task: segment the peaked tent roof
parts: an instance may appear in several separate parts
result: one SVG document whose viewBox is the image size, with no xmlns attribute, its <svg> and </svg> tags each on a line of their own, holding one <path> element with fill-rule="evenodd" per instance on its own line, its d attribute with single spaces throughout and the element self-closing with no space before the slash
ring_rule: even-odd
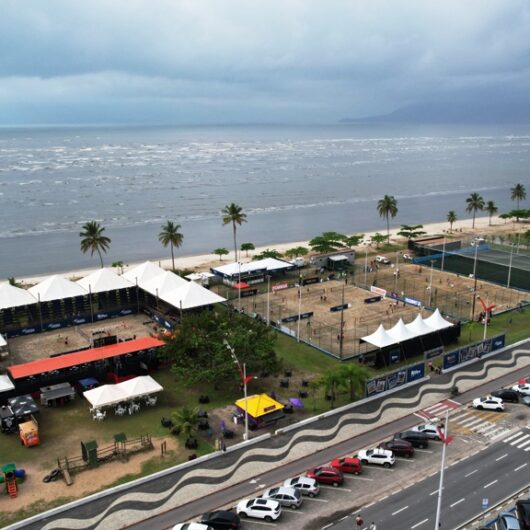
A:
<svg viewBox="0 0 530 530">
<path fill-rule="evenodd" d="M 425 324 L 432 328 L 436 330 L 444 329 L 453 326 L 453 324 L 444 319 L 441 314 L 438 308 L 437 308 L 432 315 L 424 320 Z"/>
<path fill-rule="evenodd" d="M 76 283 L 66 279 L 58 275 L 53 275 L 28 290 L 36 298 L 43 302 L 75 297 L 87 295 L 88 293 L 85 289 Z"/>
<path fill-rule="evenodd" d="M 163 387 L 149 375 L 144 376 L 139 376 L 121 383 L 117 385 L 128 395 L 128 399 L 130 399 L 147 395 L 162 391 Z"/>
<path fill-rule="evenodd" d="M 362 340 L 376 346 L 380 348 L 391 345 L 396 344 L 396 340 L 388 334 L 382 324 L 380 324 L 376 331 L 370 335 L 363 337 L 362 336 Z"/>
<path fill-rule="evenodd" d="M 191 280 L 191 281 L 204 280 L 208 279 L 215 276 L 215 275 L 209 272 L 197 272 L 189 274 L 184 278 Z"/>
<path fill-rule="evenodd" d="M 37 299 L 27 290 L 12 285 L 8 283 L 2 283 L 0 286 L 0 309 L 4 309 L 37 303 Z"/>
<path fill-rule="evenodd" d="M 163 294 L 159 297 L 176 308 L 189 309 L 214 304 L 227 300 L 194 282 L 186 282 L 186 284 Z"/>
<path fill-rule="evenodd" d="M 124 390 L 119 388 L 119 385 L 111 384 L 107 385 L 103 385 L 87 391 L 83 392 L 84 397 L 89 401 L 93 408 L 95 408 L 112 405 L 127 400 L 127 396 Z"/>
<path fill-rule="evenodd" d="M 417 335 L 407 328 L 403 321 L 401 317 L 398 322 L 390 329 L 387 332 L 391 337 L 395 339 L 396 342 L 403 342 L 411 339 L 417 336 Z"/>
<path fill-rule="evenodd" d="M 136 285 L 138 281 L 138 285 L 151 279 L 157 275 L 163 273 L 165 269 L 163 269 L 149 261 L 147 261 L 123 273 L 122 277 Z"/>
<path fill-rule="evenodd" d="M 3 347 L 7 345 L 7 343 L 3 336 L 0 333 L 0 347 Z"/>
<path fill-rule="evenodd" d="M 7 375 L 0 375 L 0 392 L 4 392 L 13 390 L 16 387 Z"/>
<path fill-rule="evenodd" d="M 102 268 L 75 282 L 86 290 L 94 293 L 105 292 L 131 287 L 135 285 L 125 278 L 116 274 L 116 272 L 108 268 Z"/>
<path fill-rule="evenodd" d="M 242 274 L 252 272 L 252 271 L 266 269 L 267 271 L 271 271 L 285 269 L 294 268 L 294 264 L 273 258 L 266 258 L 264 259 L 240 264 L 236 262 L 217 267 L 211 269 L 214 273 L 225 276 L 233 276 L 238 275 L 240 271 Z"/>
<path fill-rule="evenodd" d="M 431 333 L 435 330 L 427 325 L 421 315 L 422 314 L 418 314 L 414 320 L 406 325 L 405 327 L 417 335 L 415 336 L 419 336 Z"/>
<path fill-rule="evenodd" d="M 246 404 L 246 410 L 249 416 L 256 418 L 266 415 L 284 408 L 284 405 L 278 402 L 266 394 L 263 393 L 250 396 L 247 397 Z M 245 412 L 245 399 L 239 399 L 234 404 Z"/>
<path fill-rule="evenodd" d="M 138 282 L 141 288 L 155 296 L 162 298 L 162 295 L 182 286 L 191 283 L 174 273 L 169 271 L 163 271 L 162 273 L 155 276 L 147 281 Z"/>
</svg>

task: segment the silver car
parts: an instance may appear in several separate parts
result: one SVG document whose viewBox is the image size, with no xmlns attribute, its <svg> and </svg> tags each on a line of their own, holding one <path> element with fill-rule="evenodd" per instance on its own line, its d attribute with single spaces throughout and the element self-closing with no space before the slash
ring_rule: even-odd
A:
<svg viewBox="0 0 530 530">
<path fill-rule="evenodd" d="M 283 485 L 286 487 L 293 487 L 300 490 L 301 493 L 310 497 L 314 497 L 318 495 L 320 490 L 319 484 L 317 483 L 315 479 L 303 476 L 296 477 L 285 480 Z"/>
<path fill-rule="evenodd" d="M 265 499 L 268 499 L 276 501 L 283 507 L 287 507 L 292 509 L 296 509 L 300 507 L 303 500 L 302 495 L 299 489 L 292 487 L 277 487 L 266 490 L 261 496 Z"/>
<path fill-rule="evenodd" d="M 503 512 L 499 514 L 498 522 L 498 526 L 500 530 L 520 530 L 520 526 L 516 516 L 512 513 L 508 512 Z"/>
<path fill-rule="evenodd" d="M 413 427 L 411 431 L 423 433 L 430 439 L 440 441 L 440 435 L 436 425 L 430 423 L 426 423 L 418 426 Z"/>
</svg>

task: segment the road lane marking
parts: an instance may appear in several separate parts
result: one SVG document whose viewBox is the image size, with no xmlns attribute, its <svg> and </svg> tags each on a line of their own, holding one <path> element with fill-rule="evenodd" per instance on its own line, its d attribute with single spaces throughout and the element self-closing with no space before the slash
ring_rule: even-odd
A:
<svg viewBox="0 0 530 530">
<path fill-rule="evenodd" d="M 464 501 L 466 499 L 464 498 L 461 499 L 450 505 L 451 508 L 456 505 Z"/>
<path fill-rule="evenodd" d="M 408 507 L 408 505 L 404 507 L 391 514 L 393 516 L 407 509 Z"/>
<path fill-rule="evenodd" d="M 347 477 L 349 478 L 357 480 L 372 481 L 374 481 L 374 479 L 365 477 L 355 476 L 351 476 L 353 477 Z"/>
<path fill-rule="evenodd" d="M 432 454 L 434 453 L 434 451 L 422 449 L 415 449 L 416 452 L 418 452 Z"/>
<path fill-rule="evenodd" d="M 382 466 L 373 466 L 375 467 L 370 467 L 370 470 L 384 471 L 387 472 L 392 472 L 396 471 L 394 469 L 386 468 Z"/>
<path fill-rule="evenodd" d="M 522 448 L 521 449 L 529 444 L 530 444 L 530 440 L 527 440 L 521 444 L 517 445 L 518 448 Z"/>
<path fill-rule="evenodd" d="M 514 469 L 514 471 L 517 471 L 527 466 L 527 463 L 525 463 L 521 465 Z"/>
<path fill-rule="evenodd" d="M 429 494 L 431 496 L 438 493 L 438 490 L 436 490 L 434 491 Z"/>
<path fill-rule="evenodd" d="M 414 459 L 398 457 L 395 459 L 404 462 L 413 463 L 415 461 Z"/>
<path fill-rule="evenodd" d="M 304 500 L 309 501 L 316 502 L 327 503 L 330 501 L 325 499 L 320 499 L 316 498 L 306 497 L 306 499 Z"/>
<path fill-rule="evenodd" d="M 478 472 L 478 469 L 476 469 L 471 472 L 465 475 L 465 479 L 466 478 L 472 475 L 477 472 Z"/>
<path fill-rule="evenodd" d="M 336 490 L 340 491 L 349 492 L 351 493 L 352 491 L 351 489 L 340 487 L 336 487 L 324 485 L 320 485 L 320 488 Z"/>
<path fill-rule="evenodd" d="M 523 431 L 520 431 L 508 437 L 503 441 L 506 442 L 506 443 L 523 434 Z"/>
<path fill-rule="evenodd" d="M 498 479 L 497 479 L 493 481 L 484 486 L 484 490 L 485 489 L 498 482 Z"/>
<path fill-rule="evenodd" d="M 499 461 L 503 459 L 507 456 L 509 455 L 507 453 L 501 456 L 494 460 L 498 462 Z"/>
<path fill-rule="evenodd" d="M 527 434 L 511 442 L 510 445 L 512 445 L 512 446 L 517 444 L 528 438 L 530 438 L 530 434 Z"/>
<path fill-rule="evenodd" d="M 421 525 L 427 522 L 429 519 L 427 518 L 420 522 L 415 525 L 411 526 L 411 530 L 412 530 Z"/>
<path fill-rule="evenodd" d="M 279 526 L 275 523 L 271 523 L 253 520 L 252 518 L 246 518 L 245 520 L 245 524 L 248 523 L 256 524 L 265 526 L 274 527 Z"/>
</svg>

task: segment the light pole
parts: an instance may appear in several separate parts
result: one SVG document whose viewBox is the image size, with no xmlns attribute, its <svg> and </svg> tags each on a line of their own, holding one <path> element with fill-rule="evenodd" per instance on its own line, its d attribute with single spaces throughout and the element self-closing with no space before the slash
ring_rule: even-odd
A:
<svg viewBox="0 0 530 530">
<path fill-rule="evenodd" d="M 394 272 L 395 274 L 394 291 L 397 292 L 397 287 L 399 271 L 399 251 L 396 251 L 396 257 L 395 270 Z"/>
<path fill-rule="evenodd" d="M 444 270 L 445 252 L 446 242 L 446 238 L 444 235 L 442 251 L 441 268 L 441 272 L 445 271 Z"/>
<path fill-rule="evenodd" d="M 241 262 L 238 261 L 238 266 L 239 270 L 238 275 L 238 307 L 239 313 L 241 310 L 241 266 Z"/>
<path fill-rule="evenodd" d="M 300 342 L 300 330 L 301 310 L 302 290 L 302 279 L 300 275 L 299 280 L 299 291 L 298 295 L 299 300 L 298 301 L 298 311 L 297 330 L 297 342 Z"/>
<path fill-rule="evenodd" d="M 431 307 L 432 297 L 432 288 L 433 276 L 434 260 L 432 260 L 430 261 L 431 265 L 431 270 L 429 288 L 429 307 Z"/>
<path fill-rule="evenodd" d="M 471 313 L 471 321 L 475 320 L 474 319 L 475 311 L 476 300 L 477 280 L 476 274 L 477 262 L 478 244 L 476 241 L 475 244 L 474 263 L 473 270 L 474 286 L 473 293 L 473 297 Z"/>
<path fill-rule="evenodd" d="M 365 243 L 366 247 L 365 254 L 365 270 L 364 279 L 365 289 L 367 285 L 367 265 L 368 249 L 368 245 L 369 244 Z"/>
<path fill-rule="evenodd" d="M 513 256 L 513 252 L 514 246 L 512 242 L 511 248 L 509 264 L 508 272 L 507 287 L 508 288 L 510 288 L 511 276 L 512 264 Z"/>
<path fill-rule="evenodd" d="M 443 443 L 442 451 L 442 455 L 440 477 L 438 493 L 438 498 L 436 514 L 436 518 L 434 530 L 438 530 L 441 525 L 440 521 L 441 509 L 443 486 L 444 474 L 445 462 L 446 448 L 449 444 L 454 438 L 454 436 L 448 436 L 448 411 L 446 411 L 445 426 L 444 433 L 441 433 L 439 428 L 438 432 Z"/>
<path fill-rule="evenodd" d="M 266 321 L 268 327 L 270 324 L 270 280 L 271 276 L 267 274 L 267 314 Z"/>
</svg>

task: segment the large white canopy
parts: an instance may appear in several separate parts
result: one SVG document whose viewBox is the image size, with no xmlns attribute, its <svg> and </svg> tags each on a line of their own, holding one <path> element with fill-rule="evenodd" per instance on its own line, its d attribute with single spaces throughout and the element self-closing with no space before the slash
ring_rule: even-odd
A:
<svg viewBox="0 0 530 530">
<path fill-rule="evenodd" d="M 85 289 L 76 283 L 66 279 L 58 275 L 54 275 L 39 283 L 28 290 L 33 296 L 42 302 L 65 299 L 68 298 L 87 295 L 88 293 Z"/>
<path fill-rule="evenodd" d="M 259 270 L 265 269 L 268 271 L 272 271 L 284 269 L 293 268 L 293 264 L 273 258 L 267 258 L 262 260 L 254 261 L 247 263 L 241 263 L 236 262 L 218 267 L 215 267 L 211 269 L 214 273 L 224 276 L 237 276 L 239 273 L 244 274 Z"/>
<path fill-rule="evenodd" d="M 206 280 L 210 278 L 215 276 L 215 275 L 209 272 L 194 272 L 184 277 L 192 281 L 205 280 Z"/>
<path fill-rule="evenodd" d="M 134 286 L 134 284 L 122 276 L 120 276 L 114 271 L 108 268 L 102 268 L 75 282 L 87 291 L 94 293 L 107 292 Z"/>
<path fill-rule="evenodd" d="M 435 330 L 426 324 L 420 313 L 418 314 L 414 320 L 406 325 L 407 329 L 419 336 L 431 333 Z"/>
<path fill-rule="evenodd" d="M 391 345 L 396 344 L 396 340 L 387 333 L 382 324 L 380 324 L 376 331 L 370 335 L 363 337 L 362 336 L 362 340 L 378 347 L 381 348 Z"/>
<path fill-rule="evenodd" d="M 160 298 L 165 294 L 177 288 L 178 288 L 191 283 L 174 273 L 169 271 L 164 271 L 147 281 L 138 282 L 140 287 L 151 294 Z"/>
<path fill-rule="evenodd" d="M 0 286 L 0 309 L 4 309 L 33 304 L 37 303 L 37 299 L 29 292 L 25 289 L 20 288 L 7 283 L 2 283 Z"/>
<path fill-rule="evenodd" d="M 164 269 L 163 269 L 149 261 L 147 261 L 123 273 L 122 277 L 134 284 L 138 283 L 141 287 L 141 284 L 164 272 Z"/>
<path fill-rule="evenodd" d="M 163 387 L 159 384 L 150 376 L 141 376 L 116 384 L 103 385 L 87 391 L 83 393 L 84 397 L 89 401 L 93 408 L 99 408 L 114 405 L 121 402 L 128 401 L 162 391 Z"/>
<path fill-rule="evenodd" d="M 434 330 L 438 330 L 447 328 L 453 326 L 453 324 L 443 318 L 438 308 L 437 308 L 432 315 L 424 320 L 425 324 L 434 329 Z"/>
<path fill-rule="evenodd" d="M 390 329 L 386 332 L 394 339 L 395 342 L 403 342 L 410 339 L 415 338 L 417 335 L 408 329 L 403 321 L 401 317 L 398 322 Z"/>
<path fill-rule="evenodd" d="M 185 282 L 185 285 L 176 288 L 168 292 L 163 293 L 160 298 L 176 308 L 187 309 L 209 305 L 225 301 L 225 299 L 211 291 L 193 282 Z"/>
</svg>

